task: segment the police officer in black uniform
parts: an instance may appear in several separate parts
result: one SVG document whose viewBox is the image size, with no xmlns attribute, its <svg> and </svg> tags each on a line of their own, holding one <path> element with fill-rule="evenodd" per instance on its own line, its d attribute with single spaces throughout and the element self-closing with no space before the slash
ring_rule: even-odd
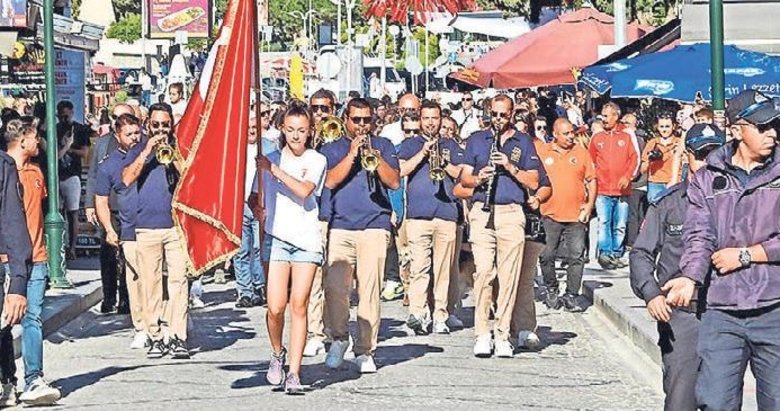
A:
<svg viewBox="0 0 780 411">
<path fill-rule="evenodd" d="M 665 190 L 649 208 L 640 232 L 630 253 L 630 283 L 635 294 L 646 302 L 649 315 L 658 322 L 659 344 L 662 356 L 663 386 L 665 394 L 665 410 L 695 410 L 697 405 L 695 395 L 696 376 L 699 366 L 697 351 L 699 316 L 704 308 L 704 294 L 700 289 L 698 301 L 693 301 L 689 307 L 673 308 L 666 302 L 664 286 L 666 282 L 681 275 L 679 265 L 683 250 L 682 229 L 688 202 L 686 194 L 688 182 L 687 177 L 683 182 Z M 689 166 L 689 176 L 705 165 L 705 158 L 712 151 L 725 143 L 725 134 L 713 124 L 697 124 L 687 132 L 685 142 Z"/>
</svg>

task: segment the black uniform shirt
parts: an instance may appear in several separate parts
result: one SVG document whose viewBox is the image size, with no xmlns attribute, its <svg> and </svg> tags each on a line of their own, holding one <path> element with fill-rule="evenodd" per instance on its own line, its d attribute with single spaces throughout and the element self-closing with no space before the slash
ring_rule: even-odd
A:
<svg viewBox="0 0 780 411">
<path fill-rule="evenodd" d="M 687 182 L 683 182 L 666 190 L 661 197 L 651 204 L 646 215 L 638 236 L 630 253 L 630 282 L 633 292 L 647 303 L 661 294 L 661 288 L 668 280 L 681 276 L 679 265 L 683 249 L 682 236 L 683 223 L 688 203 L 686 194 L 687 188 Z"/>
<path fill-rule="evenodd" d="M 26 296 L 28 274 L 32 257 L 32 245 L 26 222 L 25 212 L 23 206 L 21 186 L 19 182 L 17 167 L 14 159 L 4 152 L 0 152 L 0 254 L 6 254 L 8 258 L 9 273 L 10 281 L 8 293 Z"/>
</svg>

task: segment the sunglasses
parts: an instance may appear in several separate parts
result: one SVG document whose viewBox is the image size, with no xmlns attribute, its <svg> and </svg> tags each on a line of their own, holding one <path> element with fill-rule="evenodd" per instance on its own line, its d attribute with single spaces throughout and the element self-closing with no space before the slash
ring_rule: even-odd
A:
<svg viewBox="0 0 780 411">
<path fill-rule="evenodd" d="M 263 110 L 265 111 L 261 111 L 260 114 L 261 117 L 265 117 L 270 115 L 271 110 Z"/>
<path fill-rule="evenodd" d="M 676 119 L 676 116 L 674 115 L 670 112 L 662 112 L 664 113 L 660 113 L 657 118 L 660 120 L 661 119 Z"/>
<path fill-rule="evenodd" d="M 404 134 L 415 134 L 419 132 L 419 129 L 403 129 Z"/>
<path fill-rule="evenodd" d="M 365 117 L 349 116 L 350 120 L 355 124 L 362 124 L 367 125 L 371 124 L 373 117 L 369 116 Z"/>
<path fill-rule="evenodd" d="M 509 119 L 511 115 L 510 114 L 510 113 L 503 112 L 499 112 L 491 111 L 490 113 L 492 117 L 496 117 L 504 119 Z"/>
<path fill-rule="evenodd" d="M 150 123 L 151 127 L 155 128 L 159 128 L 163 127 L 167 128 L 171 126 L 171 123 L 169 122 L 163 122 L 151 121 Z"/>
<path fill-rule="evenodd" d="M 473 98 L 463 98 L 462 101 L 473 101 Z"/>
<path fill-rule="evenodd" d="M 326 105 L 312 105 L 312 111 L 315 112 L 321 112 L 328 113 L 331 111 L 331 107 Z"/>
</svg>

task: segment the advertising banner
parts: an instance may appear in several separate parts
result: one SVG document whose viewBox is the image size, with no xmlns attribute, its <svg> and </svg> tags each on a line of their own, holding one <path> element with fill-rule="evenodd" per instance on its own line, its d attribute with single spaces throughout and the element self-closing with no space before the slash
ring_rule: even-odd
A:
<svg viewBox="0 0 780 411">
<path fill-rule="evenodd" d="M 85 97 L 86 90 L 85 85 L 86 56 L 84 51 L 62 50 L 58 49 L 54 51 L 56 55 L 55 66 L 55 94 L 57 102 L 65 100 L 70 101 L 74 107 L 74 121 L 84 123 Z"/>
<path fill-rule="evenodd" d="M 28 0 L 0 0 L 0 27 L 27 27 L 27 6 Z"/>
<path fill-rule="evenodd" d="M 211 0 L 148 0 L 148 28 L 149 38 L 157 39 L 162 38 L 175 38 L 177 30 L 186 32 L 188 38 L 209 38 L 212 24 L 211 18 L 212 14 L 211 8 L 212 4 Z"/>
</svg>

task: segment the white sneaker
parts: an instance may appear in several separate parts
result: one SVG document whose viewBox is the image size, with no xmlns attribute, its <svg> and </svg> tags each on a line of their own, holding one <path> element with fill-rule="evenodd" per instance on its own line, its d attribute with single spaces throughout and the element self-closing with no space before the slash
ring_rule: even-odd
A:
<svg viewBox="0 0 780 411">
<path fill-rule="evenodd" d="M 364 354 L 359 356 L 355 359 L 355 363 L 358 367 L 361 374 L 372 373 L 377 373 L 377 368 L 372 356 L 370 355 Z"/>
<path fill-rule="evenodd" d="M 514 354 L 514 350 L 511 344 L 508 340 L 499 340 L 495 342 L 495 356 L 499 358 L 512 358 Z"/>
<path fill-rule="evenodd" d="M 42 377 L 37 377 L 31 384 L 27 386 L 24 392 L 19 396 L 19 400 L 26 405 L 31 406 L 51 405 L 61 398 L 61 394 L 59 390 L 50 386 Z"/>
<path fill-rule="evenodd" d="M 446 325 L 451 329 L 462 329 L 464 328 L 464 324 L 456 315 L 452 314 L 451 313 L 446 321 Z"/>
<path fill-rule="evenodd" d="M 131 349 L 143 349 L 147 347 L 147 343 L 149 338 L 145 332 L 136 332 L 130 346 Z"/>
<path fill-rule="evenodd" d="M 331 345 L 330 349 L 326 355 L 325 364 L 328 368 L 334 369 L 339 368 L 342 364 L 344 360 L 344 356 L 349 346 L 349 341 L 333 341 Z"/>
<path fill-rule="evenodd" d="M 517 343 L 518 347 L 523 348 L 534 350 L 538 348 L 541 344 L 541 341 L 539 337 L 534 331 L 523 330 L 518 332 Z"/>
<path fill-rule="evenodd" d="M 433 333 L 438 334 L 449 334 L 450 330 L 446 323 L 446 322 L 439 321 L 434 319 L 433 324 Z"/>
<path fill-rule="evenodd" d="M 477 337 L 473 348 L 473 352 L 475 356 L 482 358 L 486 358 L 492 356 L 493 344 L 492 337 L 490 334 L 486 334 Z"/>
<path fill-rule="evenodd" d="M 307 341 L 303 353 L 303 357 L 315 357 L 321 353 L 325 351 L 325 346 L 322 340 L 318 338 L 312 338 Z"/>
<path fill-rule="evenodd" d="M 2 384 L 2 396 L 0 396 L 0 408 L 11 407 L 15 407 L 17 404 L 17 395 L 16 386 L 12 383 Z"/>
</svg>

